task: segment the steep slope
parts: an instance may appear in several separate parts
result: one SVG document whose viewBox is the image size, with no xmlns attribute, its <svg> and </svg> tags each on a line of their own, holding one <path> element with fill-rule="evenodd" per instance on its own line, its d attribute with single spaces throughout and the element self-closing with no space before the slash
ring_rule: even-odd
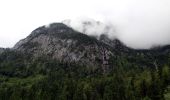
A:
<svg viewBox="0 0 170 100">
<path fill-rule="evenodd" d="M 163 46 L 154 47 L 150 49 L 136 49 L 130 48 L 125 45 L 120 41 L 116 39 L 112 40 L 111 40 L 106 36 L 108 35 L 101 35 L 99 40 L 113 48 L 113 51 L 115 55 L 113 58 L 114 58 L 113 63 L 117 66 L 124 66 L 128 68 L 135 65 L 136 66 L 142 68 L 146 67 L 147 68 L 158 69 L 158 67 L 161 67 L 165 65 L 170 64 L 169 62 L 170 60 L 170 47 L 169 45 Z"/>
<path fill-rule="evenodd" d="M 137 50 L 130 48 L 126 47 L 123 43 L 116 39 L 114 40 L 109 39 L 106 35 L 102 35 L 97 39 L 93 37 L 77 32 L 72 29 L 61 23 L 55 23 L 48 26 L 44 26 L 40 27 L 35 30 L 26 38 L 17 43 L 14 48 L 8 49 L 0 49 L 0 100 L 44 100 L 147 100 L 164 100 L 164 94 L 168 92 L 166 88 L 170 83 L 170 73 L 169 69 L 170 63 L 170 46 L 159 47 L 153 48 L 149 50 Z"/>
<path fill-rule="evenodd" d="M 123 43 L 116 39 L 113 40 L 109 39 L 107 35 L 102 34 L 98 40 L 94 37 L 88 36 L 79 32 L 76 31 L 62 23 L 54 23 L 52 24 L 48 26 L 43 26 L 36 29 L 26 38 L 20 41 L 15 45 L 13 49 L 20 51 L 24 53 L 28 53 L 32 57 L 46 57 L 58 60 L 58 61 L 70 63 L 75 63 L 86 66 L 94 66 L 103 67 L 101 68 L 105 70 L 103 71 L 109 70 L 109 67 L 118 66 L 122 64 L 125 66 L 129 65 L 133 65 L 133 64 L 139 67 L 151 67 L 155 68 L 163 66 L 163 65 L 169 61 L 170 55 L 170 47 L 168 46 L 159 47 L 153 48 L 149 50 L 137 50 L 130 48 L 129 48 L 123 44 Z"/>
<path fill-rule="evenodd" d="M 18 42 L 14 47 L 15 50 L 30 54 L 34 56 L 34 57 L 47 56 L 60 61 L 69 62 L 73 62 L 78 63 L 82 65 L 91 66 L 107 66 L 110 57 L 114 55 L 113 48 L 112 48 L 108 45 L 100 41 L 93 37 L 88 36 L 84 34 L 78 32 L 61 23 L 54 23 L 47 27 L 43 26 L 38 28 L 31 33 L 28 37 Z"/>
</svg>

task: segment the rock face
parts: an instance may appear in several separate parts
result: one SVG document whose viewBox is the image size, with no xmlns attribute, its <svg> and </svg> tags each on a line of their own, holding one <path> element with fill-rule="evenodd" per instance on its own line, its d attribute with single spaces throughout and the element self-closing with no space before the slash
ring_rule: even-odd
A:
<svg viewBox="0 0 170 100">
<path fill-rule="evenodd" d="M 29 55 L 34 58 L 35 57 L 48 57 L 51 59 L 55 59 L 59 61 L 71 63 L 77 63 L 81 65 L 88 66 L 94 66 L 91 68 L 98 67 L 102 68 L 104 72 L 108 70 L 111 67 L 117 66 L 119 64 L 130 63 L 143 67 L 147 66 L 152 67 L 158 67 L 154 65 L 159 65 L 159 66 L 163 65 L 168 62 L 168 59 L 170 59 L 170 46 L 168 46 L 153 48 L 149 50 L 138 50 L 132 49 L 127 47 L 117 39 L 113 40 L 109 39 L 106 35 L 101 35 L 99 39 L 89 36 L 86 35 L 76 31 L 62 23 L 54 23 L 48 26 L 43 26 L 36 29 L 26 38 L 18 42 L 13 48 L 14 50 L 25 53 Z M 127 61 L 125 62 L 120 62 L 122 61 Z M 4 50 L 0 50 L 0 52 L 2 51 Z"/>
<path fill-rule="evenodd" d="M 95 66 L 101 66 L 105 69 L 107 69 L 110 57 L 114 56 L 113 48 L 107 43 L 104 42 L 104 39 L 103 41 L 97 40 L 97 39 L 78 32 L 61 23 L 54 23 L 47 27 L 43 26 L 36 29 L 26 38 L 18 42 L 13 48 L 15 50 L 23 52 L 28 53 L 35 57 L 48 56 L 54 59 L 56 59 L 60 61 L 69 62 L 73 62 L 78 63 L 82 65 Z"/>
</svg>

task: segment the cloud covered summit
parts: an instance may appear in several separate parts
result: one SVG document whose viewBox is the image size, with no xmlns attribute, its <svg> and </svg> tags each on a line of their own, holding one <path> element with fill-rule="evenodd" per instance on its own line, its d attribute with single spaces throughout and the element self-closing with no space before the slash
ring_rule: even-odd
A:
<svg viewBox="0 0 170 100">
<path fill-rule="evenodd" d="M 103 33 L 107 33 L 111 39 L 117 38 L 124 42 L 127 46 L 135 48 L 144 48 L 146 49 L 158 45 L 165 45 L 170 44 L 170 1 L 168 0 L 99 0 L 101 1 L 95 0 L 64 0 L 60 1 L 56 0 L 31 0 L 27 1 L 17 0 L 14 1 L 6 0 L 4 1 L 0 1 L 0 9 L 1 15 L 0 22 L 0 47 L 12 47 L 16 42 L 30 34 L 32 30 L 36 28 L 45 24 L 56 22 L 60 22 L 66 19 L 71 19 L 70 25 L 74 28 L 79 31 L 83 31 L 87 34 L 99 35 Z M 82 23 L 86 21 L 87 22 L 94 22 L 90 24 L 86 23 Z M 87 24 L 84 28 L 83 24 Z M 85 28 L 87 30 L 82 30 Z"/>
</svg>

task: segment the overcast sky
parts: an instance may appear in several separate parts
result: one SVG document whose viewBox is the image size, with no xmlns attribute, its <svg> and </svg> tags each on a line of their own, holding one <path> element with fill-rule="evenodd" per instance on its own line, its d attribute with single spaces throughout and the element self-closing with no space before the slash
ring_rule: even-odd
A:
<svg viewBox="0 0 170 100">
<path fill-rule="evenodd" d="M 112 34 L 114 34 L 127 45 L 134 48 L 148 48 L 154 45 L 161 45 L 170 44 L 170 0 L 0 0 L 0 47 L 12 47 L 16 42 L 30 34 L 31 31 L 40 26 L 54 22 L 59 22 L 66 19 L 75 19 L 78 17 L 87 17 L 105 23 L 111 23 L 114 27 L 116 31 Z"/>
</svg>

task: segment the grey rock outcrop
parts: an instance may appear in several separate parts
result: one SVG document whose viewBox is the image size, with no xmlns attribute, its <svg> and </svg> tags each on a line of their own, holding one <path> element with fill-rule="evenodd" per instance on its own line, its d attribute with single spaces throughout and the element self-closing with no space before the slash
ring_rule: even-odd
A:
<svg viewBox="0 0 170 100">
<path fill-rule="evenodd" d="M 33 55 L 34 57 L 47 56 L 60 61 L 69 62 L 73 62 L 81 64 L 87 66 L 102 66 L 104 70 L 106 70 L 108 66 L 109 60 L 111 57 L 115 55 L 111 46 L 93 37 L 91 37 L 73 30 L 73 29 L 61 23 L 55 23 L 53 24 L 52 24 L 48 27 L 43 26 L 38 28 L 31 33 L 28 37 L 18 42 L 13 48 L 13 49 Z"/>
</svg>

